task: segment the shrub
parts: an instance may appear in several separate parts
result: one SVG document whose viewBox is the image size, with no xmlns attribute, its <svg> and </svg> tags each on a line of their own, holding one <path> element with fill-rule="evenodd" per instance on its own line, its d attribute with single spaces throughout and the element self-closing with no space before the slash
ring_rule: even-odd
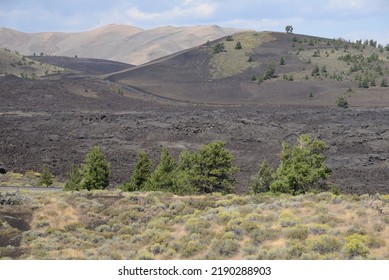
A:
<svg viewBox="0 0 389 280">
<path fill-rule="evenodd" d="M 341 108 L 348 108 L 349 105 L 346 97 L 345 96 L 342 96 L 338 97 L 338 98 L 336 102 L 336 105 Z"/>
<path fill-rule="evenodd" d="M 275 63 L 273 62 L 271 62 L 268 66 L 268 67 L 262 77 L 264 81 L 265 80 L 268 80 L 276 77 L 275 71 L 276 67 Z"/>
<path fill-rule="evenodd" d="M 235 49 L 239 50 L 242 49 L 242 45 L 240 41 L 239 40 L 236 44 Z"/>
<path fill-rule="evenodd" d="M 359 257 L 366 258 L 369 252 L 369 248 L 365 245 L 365 237 L 361 235 L 357 234 L 353 234 L 353 235 L 346 237 L 346 243 L 343 247 L 343 251 L 346 257 L 350 259 L 357 257 Z"/>
<path fill-rule="evenodd" d="M 286 235 L 288 238 L 292 239 L 305 240 L 308 236 L 308 230 L 307 226 L 299 224 L 298 225 L 291 227 L 287 230 Z"/>
<path fill-rule="evenodd" d="M 212 253 L 216 254 L 216 257 L 229 258 L 235 255 L 239 250 L 240 246 L 239 242 L 234 239 L 233 238 L 233 237 L 227 234 L 219 238 L 214 238 L 212 241 L 210 249 Z"/>
<path fill-rule="evenodd" d="M 280 65 L 285 65 L 285 61 L 284 57 L 281 57 L 280 60 Z"/>
<path fill-rule="evenodd" d="M 324 234 L 311 241 L 311 244 L 312 250 L 317 252 L 321 254 L 333 253 L 341 249 L 342 243 L 337 237 L 326 235 L 328 234 Z"/>
</svg>

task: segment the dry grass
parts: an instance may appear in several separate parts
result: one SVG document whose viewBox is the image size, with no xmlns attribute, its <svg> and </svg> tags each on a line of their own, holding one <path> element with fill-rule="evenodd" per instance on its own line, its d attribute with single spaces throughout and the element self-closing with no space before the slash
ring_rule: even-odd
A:
<svg viewBox="0 0 389 280">
<path fill-rule="evenodd" d="M 225 48 L 225 52 L 214 54 L 209 63 L 210 72 L 212 79 L 219 79 L 229 77 L 237 74 L 242 72 L 247 69 L 260 65 L 256 62 L 247 62 L 254 49 L 258 47 L 263 43 L 269 42 L 275 39 L 268 33 L 264 32 L 259 33 L 255 32 L 241 32 L 243 33 L 238 33 L 233 36 L 233 41 L 223 41 Z M 235 49 L 237 42 L 241 42 L 242 46 L 242 49 Z"/>
<path fill-rule="evenodd" d="M 286 195 L 279 196 L 263 195 L 255 197 L 217 194 L 190 198 L 180 197 L 165 193 L 124 193 L 112 191 L 63 193 L 25 192 L 30 198 L 29 204 L 15 208 L 11 206 L 1 206 L 0 213 L 8 213 L 13 211 L 15 216 L 20 212 L 31 211 L 30 230 L 24 231 L 20 246 L 26 253 L 17 257 L 23 259 L 349 259 L 389 259 L 389 221 L 387 196 L 376 196 L 334 195 L 330 193 L 308 194 L 295 197 Z M 0 230 L 9 232 L 9 225 L 3 222 Z"/>
</svg>

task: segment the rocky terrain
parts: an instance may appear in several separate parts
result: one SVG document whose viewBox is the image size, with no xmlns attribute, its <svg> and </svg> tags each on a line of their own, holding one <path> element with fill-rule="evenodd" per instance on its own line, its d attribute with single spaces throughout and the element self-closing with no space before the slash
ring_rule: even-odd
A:
<svg viewBox="0 0 389 280">
<path fill-rule="evenodd" d="M 272 33 L 260 38 L 260 42 L 249 43 L 252 37 L 242 34 L 231 42 L 224 39 L 148 63 L 141 67 L 116 68 L 114 74 L 96 70 L 103 61 L 97 61 L 84 67 L 70 63 L 66 66 L 79 72 L 50 75 L 40 79 L 22 79 L 11 75 L 0 77 L 1 88 L 0 93 L 0 160 L 10 171 L 23 172 L 30 170 L 40 171 L 45 164 L 64 181 L 72 163 L 81 163 L 89 149 L 96 144 L 101 146 L 112 165 L 112 188 L 128 179 L 132 171 L 137 153 L 142 149 L 149 153 L 157 165 L 162 146 L 168 147 L 176 158 L 183 148 L 195 149 L 214 140 L 223 140 L 236 159 L 236 163 L 240 169 L 236 189 L 238 193 L 245 192 L 251 176 L 256 173 L 260 162 L 266 158 L 274 168 L 278 163 L 282 141 L 292 142 L 301 134 L 306 133 L 323 140 L 328 144 L 327 163 L 333 172 L 331 181 L 343 191 L 351 193 L 388 193 L 389 165 L 389 88 L 379 86 L 382 79 L 388 77 L 388 52 L 367 46 L 362 53 L 370 58 L 376 49 L 379 57 L 366 66 L 372 74 L 379 65 L 384 75 L 375 77 L 377 85 L 359 89 L 357 75 L 361 75 L 362 71 L 350 72 L 343 70 L 353 66 L 337 59 L 348 52 L 355 53 L 350 43 L 299 35 L 293 43 L 293 34 Z M 242 61 L 242 54 L 233 54 L 238 37 L 248 47 L 243 54 L 244 59 L 252 57 L 252 64 L 227 67 L 223 61 L 225 53 L 238 61 Z M 277 61 L 276 76 L 259 84 L 251 79 L 253 73 L 259 78 L 272 61 Z M 317 76 L 310 75 L 316 64 L 327 65 L 328 76 L 323 72 Z M 336 101 L 339 96 L 346 96 L 350 105 L 348 109 L 337 107 Z M 221 42 L 225 43 L 227 51 L 219 54 L 212 53 L 214 45 Z M 281 56 L 285 57 L 286 65 L 277 65 Z M 291 75 L 295 78 L 292 82 L 283 78 Z M 332 76 L 332 72 L 343 77 L 338 80 Z M 313 56 L 318 48 L 322 57 Z"/>
</svg>

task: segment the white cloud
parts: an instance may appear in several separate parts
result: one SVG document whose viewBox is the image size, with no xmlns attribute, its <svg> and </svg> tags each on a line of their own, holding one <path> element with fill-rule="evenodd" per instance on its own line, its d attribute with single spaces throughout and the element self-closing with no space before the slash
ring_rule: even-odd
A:
<svg viewBox="0 0 389 280">
<path fill-rule="evenodd" d="M 202 2 L 190 0 L 182 1 L 182 4 L 175 6 L 171 9 L 159 12 L 146 12 L 142 11 L 137 7 L 131 7 L 125 11 L 129 21 L 152 21 L 156 23 L 164 23 L 172 21 L 189 17 L 194 18 L 208 18 L 215 14 L 216 8 L 216 4 L 212 3 Z"/>
</svg>

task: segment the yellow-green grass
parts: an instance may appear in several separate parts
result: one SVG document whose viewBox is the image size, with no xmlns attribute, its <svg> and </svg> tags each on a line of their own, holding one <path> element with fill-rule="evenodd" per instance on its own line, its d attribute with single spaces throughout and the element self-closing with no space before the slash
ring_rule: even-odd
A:
<svg viewBox="0 0 389 280">
<path fill-rule="evenodd" d="M 260 46 L 262 44 L 276 39 L 266 32 L 256 33 L 258 32 L 243 32 L 232 35 L 232 41 L 223 40 L 225 47 L 225 51 L 217 54 L 213 54 L 209 64 L 211 79 L 218 79 L 232 76 L 242 72 L 247 69 L 258 66 L 258 62 L 247 62 L 254 49 Z M 241 43 L 243 49 L 235 49 L 237 42 Z M 213 45 L 210 50 L 211 54 L 213 50 Z"/>
<path fill-rule="evenodd" d="M 297 196 L 284 195 L 278 196 L 267 194 L 256 196 L 223 195 L 219 194 L 183 197 L 167 193 L 125 193 L 118 191 L 51 192 L 23 192 L 23 196 L 28 196 L 26 204 L 14 206 L 0 206 L 0 221 L 2 212 L 17 217 L 18 213 L 31 212 L 30 229 L 23 232 L 20 246 L 25 252 L 17 258 L 24 259 L 389 259 L 389 215 L 388 208 L 389 200 L 387 195 L 368 196 L 346 195 L 335 195 L 331 193 L 308 194 Z M 3 219 L 0 229 L 10 235 L 14 234 L 11 227 Z M 7 258 L 6 253 L 14 248 L 5 246 L 0 249 L 3 253 L 2 258 Z"/>
</svg>

